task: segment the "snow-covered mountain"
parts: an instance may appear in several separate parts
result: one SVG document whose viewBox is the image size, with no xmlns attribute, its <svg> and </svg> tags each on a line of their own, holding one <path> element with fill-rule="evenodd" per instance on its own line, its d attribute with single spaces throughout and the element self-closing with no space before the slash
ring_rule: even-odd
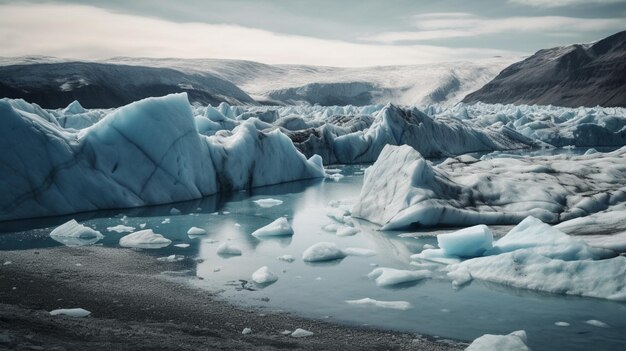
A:
<svg viewBox="0 0 626 351">
<path fill-rule="evenodd" d="M 93 62 L 70 61 L 47 57 L 28 57 L 15 59 L 0 59 L 0 97 L 22 98 L 48 108 L 63 108 L 76 99 L 84 106 L 90 108 L 101 108 L 118 107 L 150 96 L 161 96 L 173 93 L 186 92 L 192 101 L 204 104 L 218 104 L 224 101 L 234 104 L 257 104 L 254 100 L 232 83 L 214 75 L 196 72 L 190 74 L 176 69 L 147 67 Z"/>
<path fill-rule="evenodd" d="M 224 101 L 234 104 L 255 104 L 255 100 L 262 103 L 277 104 L 363 105 L 392 103 L 400 105 L 454 104 L 489 81 L 510 63 L 515 62 L 515 58 L 494 58 L 469 62 L 453 62 L 405 66 L 388 66 L 356 68 L 292 65 L 269 65 L 251 61 L 204 59 L 189 59 L 115 58 L 94 62 L 67 60 L 51 57 L 38 56 L 34 57 L 0 58 L 0 97 L 22 98 L 49 108 L 60 108 L 77 99 L 83 106 L 93 108 L 117 107 L 145 97 L 185 91 L 193 102 L 217 104 Z"/>
<path fill-rule="evenodd" d="M 400 105 L 424 105 L 434 103 L 454 104 L 460 101 L 465 95 L 480 88 L 494 77 L 505 67 L 518 59 L 500 57 L 473 61 L 448 62 L 405 66 L 385 66 L 350 68 L 300 65 L 270 65 L 249 61 L 204 59 L 190 59 L 113 58 L 106 62 L 157 67 L 167 67 L 189 72 L 207 72 L 232 82 L 258 101 L 283 104 L 360 105 L 393 103 Z"/>
<path fill-rule="evenodd" d="M 591 44 L 580 44 L 541 50 L 527 59 L 509 66 L 490 82 L 477 91 L 468 95 L 463 101 L 469 103 L 474 103 L 480 101 L 488 103 L 502 103 L 555 105 L 562 106 L 626 106 L 626 30 Z"/>
</svg>

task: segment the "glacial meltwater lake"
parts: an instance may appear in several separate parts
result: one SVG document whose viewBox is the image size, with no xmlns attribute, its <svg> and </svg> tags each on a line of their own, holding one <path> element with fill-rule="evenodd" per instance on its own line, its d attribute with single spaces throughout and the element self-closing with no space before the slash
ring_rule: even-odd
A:
<svg viewBox="0 0 626 351">
<path fill-rule="evenodd" d="M 211 197 L 200 200 L 155 207 L 95 212 L 61 217 L 11 222 L 0 226 L 0 250 L 31 249 L 63 245 L 49 237 L 50 230 L 72 218 L 103 233 L 106 237 L 95 244 L 110 247 L 119 247 L 118 240 L 127 233 L 108 232 L 106 228 L 122 224 L 140 229 L 140 223 L 172 240 L 172 245 L 164 248 L 139 250 L 155 259 L 175 254 L 184 256 L 185 271 L 178 274 L 167 273 L 203 288 L 221 292 L 221 296 L 235 304 L 260 307 L 269 311 L 287 311 L 307 317 L 354 325 L 364 325 L 433 336 L 437 338 L 469 341 L 483 334 L 505 334 L 522 329 L 528 333 L 528 345 L 535 350 L 619 350 L 626 346 L 626 303 L 542 293 L 475 281 L 457 290 L 443 274 L 412 284 L 389 288 L 379 287 L 366 275 L 376 267 L 412 269 L 409 256 L 422 250 L 425 244 L 437 245 L 434 234 L 452 231 L 451 227 L 424 231 L 422 236 L 409 235 L 405 232 L 381 232 L 372 224 L 356 220 L 360 233 L 344 237 L 322 230 L 323 226 L 334 221 L 327 216 L 330 201 L 337 200 L 349 203 L 358 196 L 363 180 L 363 165 L 332 167 L 340 170 L 344 178 L 297 182 Z M 326 241 L 336 243 L 339 248 L 363 248 L 375 251 L 375 256 L 349 256 L 341 260 L 317 264 L 302 262 L 302 252 L 313 244 Z M 286 216 L 295 230 L 293 237 L 258 239 L 249 234 L 281 216 Z M 387 301 L 409 301 L 413 308 L 402 310 L 349 304 L 344 301 L 366 298 Z M 279 279 L 269 286 L 260 287 L 251 282 L 251 273 L 266 265 Z M 223 241 L 242 249 L 242 256 L 222 257 L 215 252 Z M 283 201 L 280 205 L 264 208 L 252 201 L 271 198 Z M 204 228 L 209 234 L 190 238 L 186 233 L 191 226 Z M 605 328 L 586 324 L 587 320 L 599 320 L 610 326 Z M 283 255 L 293 255 L 295 261 L 291 263 L 276 259 Z M 493 227 L 499 235 L 506 233 L 508 227 Z M 554 322 L 568 322 L 569 327 L 557 326 Z M 172 208 L 178 209 L 180 214 L 170 214 Z M 174 244 L 190 244 L 181 249 Z"/>
</svg>

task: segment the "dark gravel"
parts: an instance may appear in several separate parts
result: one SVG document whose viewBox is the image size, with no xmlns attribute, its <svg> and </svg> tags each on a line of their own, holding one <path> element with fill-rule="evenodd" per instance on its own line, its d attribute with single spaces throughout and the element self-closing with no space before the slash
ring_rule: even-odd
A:
<svg viewBox="0 0 626 351">
<path fill-rule="evenodd" d="M 0 350 L 112 350 L 192 350 L 203 349 L 242 350 L 246 349 L 263 350 L 290 349 L 315 350 L 461 350 L 465 344 L 443 342 L 404 333 L 336 325 L 328 322 L 304 319 L 285 313 L 269 313 L 247 308 L 237 307 L 222 301 L 213 293 L 165 278 L 158 272 L 177 269 L 177 264 L 156 262 L 153 258 L 133 251 L 99 247 L 59 248 L 18 251 L 0 251 Z M 93 312 L 88 318 L 53 317 L 46 312 L 54 309 L 80 307 Z M 313 331 L 316 335 L 298 339 L 282 335 L 282 331 L 296 328 Z M 240 332 L 246 327 L 252 328 L 253 334 L 244 335 Z M 1 265 L 6 261 L 12 261 L 7 265 Z"/>
</svg>

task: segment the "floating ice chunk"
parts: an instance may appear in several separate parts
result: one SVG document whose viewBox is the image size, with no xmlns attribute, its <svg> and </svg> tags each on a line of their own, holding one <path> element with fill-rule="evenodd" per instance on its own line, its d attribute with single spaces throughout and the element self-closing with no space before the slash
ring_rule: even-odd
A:
<svg viewBox="0 0 626 351">
<path fill-rule="evenodd" d="M 356 234 L 360 232 L 359 230 L 353 227 L 349 226 L 340 226 L 336 231 L 336 235 L 341 236 L 351 236 Z"/>
<path fill-rule="evenodd" d="M 347 300 L 346 303 L 356 305 L 369 305 L 382 308 L 401 310 L 407 310 L 412 308 L 412 306 L 409 302 L 405 301 L 381 301 L 369 298 L 365 298 L 357 300 Z"/>
<path fill-rule="evenodd" d="M 604 328 L 608 328 L 611 327 L 607 324 L 603 322 L 598 320 L 592 319 L 593 320 L 588 320 L 584 323 L 597 327 Z"/>
<path fill-rule="evenodd" d="M 284 255 L 277 257 L 277 259 L 283 261 L 291 263 L 291 262 L 295 261 L 295 258 L 291 255 L 285 254 L 287 255 Z"/>
<path fill-rule="evenodd" d="M 570 325 L 570 323 L 562 321 L 558 321 L 554 323 L 556 326 L 565 327 L 569 327 Z"/>
<path fill-rule="evenodd" d="M 158 261 L 165 262 L 170 262 L 168 263 L 176 262 L 184 260 L 184 256 L 180 255 L 172 255 L 165 257 L 161 257 L 157 258 Z"/>
<path fill-rule="evenodd" d="M 490 229 L 484 225 L 478 225 L 471 227 L 462 229 L 452 233 L 437 235 L 438 244 L 445 254 L 452 256 L 456 256 L 464 258 L 481 256 L 485 251 L 492 248 L 493 239 L 493 235 Z"/>
<path fill-rule="evenodd" d="M 166 218 L 160 223 L 165 224 L 171 223 L 171 219 L 170 218 Z"/>
<path fill-rule="evenodd" d="M 374 250 L 362 248 L 347 248 L 343 250 L 342 251 L 348 256 L 362 256 L 367 257 L 374 256 L 377 254 Z"/>
<path fill-rule="evenodd" d="M 252 233 L 253 236 L 258 237 L 285 236 L 289 236 L 294 234 L 293 230 L 287 219 L 284 217 L 280 217 L 271 223 L 263 227 L 256 230 Z"/>
<path fill-rule="evenodd" d="M 558 259 L 554 259 L 535 253 L 530 249 L 522 249 L 513 252 L 471 259 L 448 267 L 449 272 L 453 272 L 460 269 L 467 269 L 473 278 L 520 288 L 554 293 L 602 298 L 620 301 L 626 301 L 626 257 L 619 256 L 610 259 L 565 261 Z"/>
<path fill-rule="evenodd" d="M 12 263 L 12 261 L 6 261 L 2 264 L 6 266 L 7 265 L 11 265 Z"/>
<path fill-rule="evenodd" d="M 202 228 L 197 227 L 193 226 L 195 227 L 191 227 L 187 232 L 188 235 L 191 236 L 196 236 L 203 235 L 207 234 L 206 230 Z"/>
<path fill-rule="evenodd" d="M 321 228 L 325 231 L 329 232 L 336 233 L 340 226 L 336 223 L 333 223 L 325 225 Z"/>
<path fill-rule="evenodd" d="M 334 174 L 341 173 L 342 171 L 342 169 L 339 169 L 327 168 L 326 167 L 325 172 L 329 174 Z"/>
<path fill-rule="evenodd" d="M 447 274 L 449 278 L 453 279 L 452 283 L 455 288 L 460 287 L 468 283 L 472 280 L 472 277 L 469 271 L 469 270 L 461 268 L 461 269 L 456 270 L 452 271 Z"/>
<path fill-rule="evenodd" d="M 492 250 L 487 251 L 488 254 L 496 254 L 506 252 L 510 252 L 521 249 L 530 249 L 534 252 L 550 258 L 569 260 L 594 259 L 606 257 L 610 255 L 605 250 L 593 248 L 583 241 L 562 232 L 556 228 L 544 223 L 536 218 L 529 216 L 512 229 L 503 237 L 496 241 Z"/>
<path fill-rule="evenodd" d="M 242 254 L 242 252 L 239 248 L 232 246 L 227 243 L 223 243 L 218 246 L 217 250 L 217 254 L 219 255 L 226 256 L 238 256 Z"/>
<path fill-rule="evenodd" d="M 169 214 L 172 215 L 177 215 L 181 214 L 181 211 L 178 209 L 174 207 L 170 209 Z"/>
<path fill-rule="evenodd" d="M 146 223 L 143 223 L 139 224 L 139 226 L 142 230 L 143 229 L 145 228 L 147 224 Z"/>
<path fill-rule="evenodd" d="M 173 245 L 176 247 L 183 248 L 187 248 L 191 245 L 186 243 L 182 243 L 181 244 L 177 244 Z"/>
<path fill-rule="evenodd" d="M 345 175 L 338 173 L 334 173 L 336 174 L 327 174 L 326 177 L 327 178 L 332 180 L 336 182 L 337 182 L 346 176 L 343 176 Z"/>
<path fill-rule="evenodd" d="M 401 270 L 397 269 L 380 267 L 375 269 L 368 274 L 368 279 L 374 279 L 379 287 L 389 286 L 416 281 L 432 277 L 432 272 L 426 270 L 417 270 L 413 271 L 409 270 Z"/>
<path fill-rule="evenodd" d="M 171 245 L 171 240 L 168 239 L 159 234 L 154 233 L 152 229 L 147 229 L 139 231 L 126 235 L 119 240 L 119 245 L 123 247 L 140 248 L 149 249 L 153 249 L 165 247 Z"/>
<path fill-rule="evenodd" d="M 304 329 L 298 328 L 289 335 L 292 337 L 298 338 L 303 337 L 308 337 L 314 335 L 314 333 Z"/>
<path fill-rule="evenodd" d="M 91 312 L 81 308 L 72 308 L 70 309 L 57 309 L 49 312 L 49 314 L 55 316 L 59 315 L 63 315 L 71 317 L 80 318 L 85 317 L 91 314 Z"/>
<path fill-rule="evenodd" d="M 73 219 L 55 228 L 50 234 L 50 237 L 63 244 L 69 246 L 79 246 L 90 245 L 95 243 L 104 237 L 100 232 L 80 224 Z"/>
<path fill-rule="evenodd" d="M 242 333 L 243 335 L 247 335 L 252 333 L 252 329 L 248 327 L 247 327 L 243 329 Z"/>
<path fill-rule="evenodd" d="M 263 208 L 269 208 L 280 205 L 284 202 L 281 200 L 276 199 L 272 198 L 263 198 L 265 199 L 260 199 L 253 202 Z"/>
<path fill-rule="evenodd" d="M 327 216 L 339 222 L 344 223 L 345 221 L 345 217 L 349 216 L 350 214 L 351 213 L 347 210 L 342 208 L 329 208 L 327 212 Z"/>
<path fill-rule="evenodd" d="M 268 285 L 273 283 L 277 281 L 279 279 L 278 278 L 275 274 L 271 272 L 267 266 L 263 266 L 257 270 L 252 274 L 252 279 L 255 283 L 263 285 Z"/>
<path fill-rule="evenodd" d="M 428 261 L 447 265 L 452 264 L 458 263 L 461 261 L 459 257 L 447 255 L 442 249 L 424 249 L 421 253 L 415 254 L 410 257 L 413 260 L 424 260 Z"/>
<path fill-rule="evenodd" d="M 468 351 L 531 351 L 531 349 L 526 345 L 527 339 L 525 330 L 519 330 L 506 335 L 498 335 L 486 334 L 474 340 L 465 350 Z"/>
<path fill-rule="evenodd" d="M 135 228 L 131 226 L 121 225 L 122 224 L 111 227 L 107 227 L 107 231 L 111 231 L 119 233 L 130 232 L 131 232 L 135 230 Z"/>
<path fill-rule="evenodd" d="M 314 262 L 335 260 L 344 258 L 346 255 L 343 251 L 338 248 L 335 243 L 325 242 L 322 242 L 315 244 L 305 250 L 302 255 L 303 260 L 309 262 Z"/>
<path fill-rule="evenodd" d="M 293 332 L 290 330 L 284 330 L 280 333 L 283 335 L 289 335 Z"/>
</svg>

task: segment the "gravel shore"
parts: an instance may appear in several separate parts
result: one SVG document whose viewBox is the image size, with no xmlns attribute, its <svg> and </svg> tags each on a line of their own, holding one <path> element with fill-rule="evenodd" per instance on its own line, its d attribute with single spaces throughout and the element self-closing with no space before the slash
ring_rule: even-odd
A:
<svg viewBox="0 0 626 351">
<path fill-rule="evenodd" d="M 263 350 L 289 349 L 312 350 L 462 350 L 466 344 L 444 342 L 411 334 L 338 325 L 324 321 L 305 319 L 286 313 L 271 313 L 231 305 L 210 292 L 165 278 L 160 272 L 176 268 L 176 264 L 156 262 L 149 256 L 133 251 L 92 246 L 76 248 L 64 247 L 17 251 L 0 251 L 0 349 L 35 350 L 154 350 L 195 350 L 199 349 L 242 350 L 246 349 Z M 88 318 L 53 317 L 47 312 L 53 309 L 82 307 L 92 312 Z M 315 332 L 313 336 L 302 338 L 292 338 L 280 332 L 300 328 Z M 252 328 L 252 334 L 242 335 L 243 328 Z"/>
</svg>

